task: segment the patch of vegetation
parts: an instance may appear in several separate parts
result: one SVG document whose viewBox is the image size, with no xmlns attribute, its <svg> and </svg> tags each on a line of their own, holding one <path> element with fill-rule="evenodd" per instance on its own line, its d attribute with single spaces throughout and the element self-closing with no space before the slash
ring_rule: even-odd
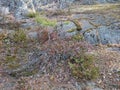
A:
<svg viewBox="0 0 120 90">
<path fill-rule="evenodd" d="M 0 33 L 0 46 L 2 46 L 4 40 L 7 36 L 7 34 Z"/>
<path fill-rule="evenodd" d="M 36 70 L 29 71 L 25 71 L 21 72 L 21 75 L 24 76 L 30 76 L 36 74 L 38 71 L 38 69 L 34 69 Z M 16 76 L 17 76 L 17 75 L 16 74 Z"/>
<path fill-rule="evenodd" d="M 30 11 L 27 15 L 27 17 L 34 18 L 38 15 L 40 14 L 36 12 L 36 13 L 31 11 L 31 13 Z"/>
<path fill-rule="evenodd" d="M 14 37 L 13 40 L 14 42 L 18 43 L 25 42 L 27 39 L 27 35 L 26 37 L 25 31 L 20 29 L 20 30 L 15 31 L 14 35 L 12 36 Z"/>
<path fill-rule="evenodd" d="M 73 76 L 78 79 L 85 79 L 90 80 L 98 78 L 99 74 L 99 70 L 95 65 L 95 59 L 93 55 L 84 54 L 82 51 L 81 55 L 80 53 L 78 57 L 72 57 L 68 63 L 69 63 L 69 66 L 71 70 Z"/>
<path fill-rule="evenodd" d="M 14 56 L 6 56 L 6 61 L 9 62 L 16 61 L 16 56 L 12 55 Z"/>
<path fill-rule="evenodd" d="M 40 24 L 44 26 L 54 26 L 58 23 L 54 20 L 51 20 L 44 16 L 45 12 L 37 13 L 39 12 L 33 13 L 35 12 L 28 12 L 30 13 L 26 15 L 28 16 L 26 17 L 35 18 L 35 21 Z"/>
<path fill-rule="evenodd" d="M 120 71 L 116 72 L 120 75 Z"/>
<path fill-rule="evenodd" d="M 69 24 L 71 22 L 69 21 L 65 21 L 64 24 Z"/>
<path fill-rule="evenodd" d="M 52 27 L 56 26 L 57 22 L 55 20 L 51 20 L 46 17 L 45 17 L 41 15 L 37 15 L 35 18 L 36 22 L 44 26 L 54 26 Z"/>
<path fill-rule="evenodd" d="M 83 40 L 84 37 L 82 35 L 78 34 L 77 34 L 73 36 L 72 35 L 72 39 L 78 41 Z"/>
<path fill-rule="evenodd" d="M 19 63 L 17 63 L 17 57 L 14 55 L 10 56 L 6 56 L 5 64 L 6 64 L 8 68 L 13 69 L 18 67 L 19 65 Z"/>
<path fill-rule="evenodd" d="M 47 12 L 43 10 L 44 11 L 40 11 L 39 14 L 42 15 L 48 15 L 46 14 L 50 12 Z"/>
<path fill-rule="evenodd" d="M 69 33 L 71 33 L 75 31 L 76 29 L 77 28 L 73 28 L 69 30 L 66 31 Z"/>
<path fill-rule="evenodd" d="M 8 34 L 0 33 L 0 40 L 3 40 L 7 35 Z"/>
</svg>

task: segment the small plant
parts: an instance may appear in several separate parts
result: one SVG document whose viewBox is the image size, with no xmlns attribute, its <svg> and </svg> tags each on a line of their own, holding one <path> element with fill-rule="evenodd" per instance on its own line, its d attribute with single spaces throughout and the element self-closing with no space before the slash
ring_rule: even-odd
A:
<svg viewBox="0 0 120 90">
<path fill-rule="evenodd" d="M 39 15 L 38 14 L 35 18 L 36 22 L 44 26 L 53 26 L 54 27 L 55 26 L 57 22 L 55 20 L 51 20 L 43 16 Z"/>
<path fill-rule="evenodd" d="M 7 34 L 1 34 L 0 32 L 0 46 L 2 46 L 4 40 L 7 36 Z"/>
<path fill-rule="evenodd" d="M 70 25 L 70 21 L 65 21 L 64 24 L 68 25 L 69 23 Z"/>
<path fill-rule="evenodd" d="M 6 56 L 6 61 L 9 62 L 16 61 L 16 56 Z"/>
<path fill-rule="evenodd" d="M 13 69 L 18 67 L 19 65 L 18 60 L 17 62 L 17 57 L 14 55 L 10 56 L 6 56 L 5 64 L 6 64 L 8 68 Z"/>
<path fill-rule="evenodd" d="M 3 40 L 7 35 L 7 34 L 0 33 L 0 40 Z"/>
<path fill-rule="evenodd" d="M 73 28 L 66 31 L 69 33 L 71 33 L 75 31 L 77 29 Z"/>
<path fill-rule="evenodd" d="M 72 36 L 73 40 L 79 41 L 84 39 L 84 37 L 82 35 L 78 34 L 74 35 L 73 38 Z"/>
<path fill-rule="evenodd" d="M 12 36 L 14 36 L 13 41 L 14 39 L 14 42 L 18 43 L 25 42 L 27 39 L 26 35 L 24 30 L 17 30 L 19 31 L 15 31 L 14 35 Z"/>
<path fill-rule="evenodd" d="M 81 53 L 79 57 L 73 57 L 69 62 L 69 66 L 71 69 L 72 75 L 76 77 L 74 78 L 87 79 L 87 80 L 96 79 L 99 75 L 99 70 L 95 65 L 94 59 L 95 60 L 93 55 L 90 55 L 82 53 L 82 55 Z"/>
<path fill-rule="evenodd" d="M 34 18 L 39 14 L 34 12 L 29 12 L 27 15 L 27 17 Z"/>
</svg>

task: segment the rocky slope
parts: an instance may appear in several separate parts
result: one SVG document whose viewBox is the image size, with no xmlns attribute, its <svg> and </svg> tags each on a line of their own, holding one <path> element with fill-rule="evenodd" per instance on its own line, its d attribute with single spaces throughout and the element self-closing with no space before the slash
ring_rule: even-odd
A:
<svg viewBox="0 0 120 90">
<path fill-rule="evenodd" d="M 1 15 L 0 16 L 0 90 L 27 90 L 31 89 L 38 90 L 120 90 L 120 55 L 119 51 L 120 45 L 120 27 L 119 29 L 120 23 L 120 7 L 119 3 L 117 4 L 107 4 L 101 5 L 103 4 L 95 5 L 72 5 L 68 8 L 61 11 L 62 10 L 55 12 L 55 8 L 48 10 L 42 15 L 50 19 L 42 18 L 43 19 L 49 23 L 43 22 L 41 22 L 47 25 L 55 19 L 58 23 L 54 26 L 43 26 L 41 23 L 37 23 L 36 18 L 24 15 L 29 12 L 28 7 L 23 6 L 27 4 L 19 3 L 23 0 L 14 0 L 9 3 L 10 1 L 5 0 L 1 0 L 0 4 L 3 3 L 5 7 L 0 8 Z M 95 66 L 99 67 L 100 76 L 97 79 L 93 80 L 77 79 L 71 75 L 71 70 L 69 67 L 69 63 L 71 62 L 76 65 L 75 60 L 70 58 L 76 56 L 80 53 L 83 57 L 84 54 L 89 55 L 89 54 L 95 56 Z M 41 0 L 42 4 L 46 7 L 47 1 L 54 1 L 52 0 Z M 93 1 L 88 0 L 81 0 L 82 3 L 89 4 Z M 79 30 L 77 30 L 77 24 L 80 24 L 81 26 Z M 105 0 L 102 2 L 106 2 L 109 0 Z M 56 5 L 55 3 L 51 5 Z M 19 7 L 14 7 L 16 5 Z M 38 18 L 37 19 L 42 19 Z"/>
</svg>

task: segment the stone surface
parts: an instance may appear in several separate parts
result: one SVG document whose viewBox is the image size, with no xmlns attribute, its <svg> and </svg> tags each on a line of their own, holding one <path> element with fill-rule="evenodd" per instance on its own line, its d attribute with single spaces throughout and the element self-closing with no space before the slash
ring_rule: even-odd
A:
<svg viewBox="0 0 120 90">
<path fill-rule="evenodd" d="M 9 68 L 6 70 L 7 74 L 11 75 L 12 76 L 24 76 L 31 75 L 30 73 L 35 70 L 39 68 L 39 75 L 43 74 L 44 73 L 51 72 L 55 70 L 57 70 L 57 68 L 55 67 L 60 60 L 65 61 L 66 59 L 70 57 L 69 53 L 64 52 L 64 54 L 62 51 L 59 45 L 60 44 L 62 43 L 63 50 L 68 48 L 64 43 L 63 41 L 57 44 L 57 42 L 54 42 L 54 38 L 58 37 L 56 36 L 57 33 L 59 37 L 64 38 L 75 35 L 77 33 L 84 33 L 85 40 L 93 44 L 100 44 L 98 43 L 107 44 L 120 44 L 120 25 L 119 20 L 115 20 L 117 19 L 111 17 L 106 14 L 108 18 L 104 17 L 103 14 L 100 14 L 92 12 L 91 14 L 87 13 L 80 14 L 74 15 L 76 16 L 72 18 L 77 18 L 81 17 L 83 18 L 79 21 L 82 23 L 82 31 L 78 32 L 74 31 L 70 33 L 68 30 L 76 28 L 75 24 L 71 22 L 67 23 L 69 24 L 62 23 L 58 23 L 58 27 L 55 29 L 58 30 L 54 33 L 45 29 L 41 30 L 31 30 L 36 26 L 38 26 L 33 22 L 28 22 L 32 20 L 31 19 L 27 20 L 29 21 L 24 23 L 19 26 L 23 29 L 29 29 L 26 34 L 29 38 L 34 39 L 39 41 L 40 42 L 36 44 L 31 42 L 26 43 L 30 45 L 28 47 L 24 48 L 21 46 L 17 45 L 15 49 L 14 43 L 10 43 L 11 47 L 7 46 L 6 49 L 4 47 L 0 54 L 0 58 L 2 57 L 1 61 L 4 61 L 4 56 L 17 54 L 20 59 L 17 63 L 20 63 L 20 65 L 17 69 L 13 69 L 15 70 Z M 116 56 L 112 53 L 109 54 L 104 51 L 96 51 L 95 54 L 97 53 L 101 53 L 102 58 L 103 62 L 101 61 L 103 63 L 98 63 L 100 64 L 103 71 L 102 73 L 105 73 L 106 76 L 103 75 L 103 81 L 108 84 L 111 84 L 112 89 L 113 87 L 112 85 L 119 88 L 119 83 L 118 86 L 116 81 L 120 82 L 119 81 L 119 77 L 116 73 L 116 71 L 119 72 L 120 70 L 119 65 L 119 61 L 120 59 L 118 58 L 120 55 Z M 24 15 L 29 12 L 28 7 L 27 7 L 23 5 L 22 1 L 26 1 L 24 0 L 18 0 L 18 1 L 14 0 L 13 1 L 7 0 L 2 1 L 2 3 L 3 3 L 9 6 L 9 5 L 13 5 L 11 8 L 10 6 L 10 11 L 14 11 L 17 19 L 25 19 Z M 93 82 L 88 82 L 90 81 L 83 83 L 78 83 L 69 84 L 72 85 L 76 88 L 75 90 L 80 90 L 84 89 L 93 90 L 104 90 L 102 89 L 97 87 L 95 83 Z M 34 90 L 38 90 L 40 87 L 42 84 L 44 89 L 45 85 L 44 87 L 45 84 L 49 89 L 52 85 L 50 80 L 46 81 L 46 77 L 44 80 L 38 81 L 40 84 L 36 83 L 36 80 L 38 80 L 41 78 L 36 78 L 32 75 L 28 81 L 32 88 L 36 87 L 37 86 L 39 88 Z M 1 90 L 9 90 L 11 86 L 12 88 L 14 83 L 11 81 L 12 82 L 7 81 L 9 78 L 8 76 L 6 81 L 6 79 L 4 75 L 3 77 L 5 78 L 0 78 L 0 85 L 3 84 L 3 87 L 0 87 Z M 53 83 L 54 89 L 52 90 L 67 90 L 71 87 L 66 86 L 62 84 L 57 84 L 59 86 L 54 86 L 55 84 L 54 85 Z M 56 77 L 60 79 L 61 80 L 65 80 L 67 74 L 62 72 L 63 67 L 60 67 L 60 75 L 57 73 Z M 8 30 L 8 37 L 13 38 L 12 34 L 16 31 L 12 30 Z M 47 0 L 41 0 L 43 6 L 44 5 L 54 0 L 49 0 L 47 3 Z M 93 4 L 92 0 L 88 1 L 88 0 L 84 0 L 84 2 L 86 1 L 87 4 Z M 95 0 L 101 3 L 106 2 L 108 2 L 108 0 Z M 113 49 L 115 49 L 115 51 L 119 50 L 120 52 L 119 48 L 112 48 Z M 109 55 L 105 57 L 108 60 L 104 60 L 104 55 Z M 5 29 L 0 29 L 0 33 L 5 31 L 3 30 Z M 51 42 L 46 43 L 50 38 Z M 18 5 L 19 6 L 14 8 L 14 5 Z M 25 84 L 27 82 L 20 81 L 24 82 L 21 85 Z M 113 61 L 111 62 L 112 59 L 109 57 L 113 57 Z M 59 54 L 59 49 L 62 53 L 62 55 L 60 52 Z M 113 13 L 118 14 L 116 13 L 112 10 Z M 0 71 L 0 75 L 1 77 L 1 69 Z M 79 44 L 77 49 L 76 50 L 78 49 L 80 44 Z M 18 90 L 16 89 L 10 89 L 13 90 Z M 19 3 L 17 4 L 16 3 L 19 1 Z M 85 19 L 85 18 L 89 18 L 90 19 Z M 41 49 L 42 50 L 44 51 L 42 53 Z M 109 83 L 108 80 L 111 80 Z M 66 0 L 62 0 L 63 2 Z M 111 0 L 109 1 L 113 1 L 115 0 Z M 45 47 L 47 48 L 43 48 L 43 46 Z M 107 48 L 110 50 L 111 48 Z M 65 65 L 64 61 L 63 64 L 64 65 Z M 50 87 L 47 85 L 51 85 Z M 5 67 L 4 63 L 3 66 Z M 70 90 L 74 90 L 75 89 L 72 89 Z M 8 3 L 5 2 L 8 1 Z M 25 7 L 25 9 L 22 8 Z M 18 11 L 18 12 L 15 11 L 19 10 Z M 114 54 L 117 55 L 117 53 Z M 107 89 L 105 90 L 110 90 L 108 89 Z M 68 42 L 67 40 L 66 43 Z M 22 46 L 22 41 L 21 44 Z M 72 47 L 71 50 L 73 49 Z"/>
<path fill-rule="evenodd" d="M 79 1 L 79 0 L 58 0 L 60 1 L 54 0 L 30 0 L 32 1 L 28 0 L 0 0 L 0 4 L 1 6 L 5 6 L 6 7 L 5 10 L 4 14 L 5 12 L 7 15 L 8 11 L 9 9 L 10 11 L 10 12 L 14 13 L 15 17 L 19 19 L 25 18 L 24 15 L 28 14 L 30 10 L 34 10 L 32 9 L 38 10 L 42 10 L 41 6 L 42 7 L 43 6 L 49 8 L 47 7 L 52 8 L 56 8 L 56 7 L 61 9 L 67 7 L 75 1 Z M 78 3 L 83 4 L 94 4 L 99 3 L 114 2 L 119 2 L 120 0 L 80 0 L 81 1 Z M 50 4 L 53 5 L 49 7 L 48 5 Z M 1 10 L 3 11 L 3 9 Z"/>
<path fill-rule="evenodd" d="M 9 7 L 6 7 L 0 6 L 0 15 L 4 16 L 5 14 L 5 16 L 9 14 L 10 12 L 9 11 Z"/>
<path fill-rule="evenodd" d="M 88 10 L 85 10 L 85 15 L 80 9 L 79 13 L 81 14 L 73 14 L 72 18 L 75 19 L 80 19 L 80 23 L 82 24 L 82 29 L 81 33 L 82 33 L 86 41 L 87 41 L 92 44 L 101 44 L 105 45 L 110 44 L 120 44 L 120 22 L 119 18 L 120 10 L 117 9 L 120 8 L 119 4 L 118 6 L 115 7 L 117 8 L 113 8 L 112 12 L 110 9 L 106 11 L 107 10 L 102 11 L 98 9 L 96 14 L 96 11 L 94 9 L 87 13 L 86 11 Z M 75 31 L 70 33 L 67 32 L 67 30 L 74 28 L 76 28 L 74 24 L 70 22 L 71 23 L 65 24 L 63 24 L 61 28 L 59 28 L 58 28 L 58 32 L 59 32 L 61 37 L 71 36 L 77 33 Z M 101 7 L 104 7 L 103 9 L 105 9 L 105 7 L 104 5 Z M 114 6 L 109 6 L 112 7 Z M 61 26 L 60 24 L 59 26 Z M 59 30 L 60 29 L 60 32 Z"/>
</svg>

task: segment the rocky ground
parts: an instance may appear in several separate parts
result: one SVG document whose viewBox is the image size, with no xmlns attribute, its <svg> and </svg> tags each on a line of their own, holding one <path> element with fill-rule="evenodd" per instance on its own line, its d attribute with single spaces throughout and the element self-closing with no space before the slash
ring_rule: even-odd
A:
<svg viewBox="0 0 120 90">
<path fill-rule="evenodd" d="M 23 19 L 18 20 L 11 14 L 5 16 L 1 15 L 0 18 L 0 90 L 120 90 L 120 14 L 120 4 L 107 4 L 101 5 L 92 5 L 91 6 L 87 5 L 74 5 L 65 10 L 55 11 L 48 11 L 43 14 L 44 15 L 51 19 L 56 19 L 57 23 L 56 27 L 47 26 L 46 28 L 42 27 L 36 22 L 34 18 L 27 17 Z M 69 62 L 70 57 L 75 56 L 81 48 L 87 48 L 87 52 L 84 52 L 95 56 L 95 63 L 97 67 L 99 67 L 100 76 L 94 80 L 77 79 L 71 75 L 71 71 L 69 67 Z M 77 26 L 72 20 L 77 20 L 77 22 L 81 23 L 82 30 L 78 31 L 76 30 Z M 76 34 L 81 36 L 75 37 Z"/>
</svg>

